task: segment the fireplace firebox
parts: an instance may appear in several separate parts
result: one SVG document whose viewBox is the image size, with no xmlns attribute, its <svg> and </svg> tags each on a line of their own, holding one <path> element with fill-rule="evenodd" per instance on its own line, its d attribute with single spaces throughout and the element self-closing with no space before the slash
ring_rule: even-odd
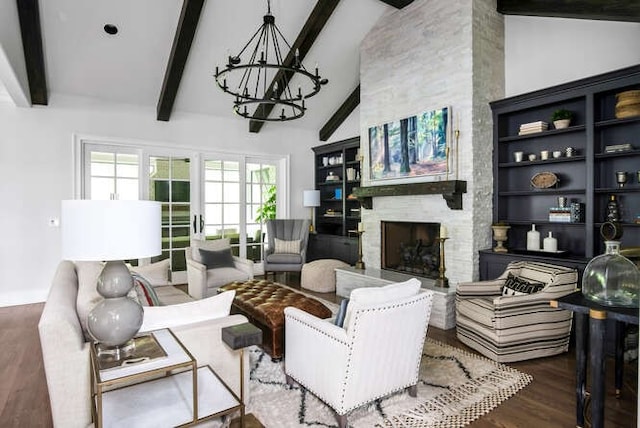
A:
<svg viewBox="0 0 640 428">
<path fill-rule="evenodd" d="M 430 278 L 435 279 L 439 278 L 440 250 L 440 244 L 438 239 L 440 230 L 440 223 L 430 223 L 382 221 L 381 226 L 382 239 L 381 264 L 382 269 Z"/>
</svg>

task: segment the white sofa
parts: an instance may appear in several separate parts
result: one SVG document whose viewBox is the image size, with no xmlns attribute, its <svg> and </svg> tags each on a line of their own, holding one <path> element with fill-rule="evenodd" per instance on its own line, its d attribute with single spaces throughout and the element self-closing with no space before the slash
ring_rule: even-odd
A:
<svg viewBox="0 0 640 428">
<path fill-rule="evenodd" d="M 93 281 L 93 276 L 82 272 L 82 265 L 63 260 L 58 267 L 38 326 L 54 426 L 63 428 L 84 427 L 91 425 L 91 402 L 89 343 L 86 339 L 79 318 L 77 304 L 79 289 L 79 281 Z M 160 301 L 185 302 L 169 306 L 145 307 L 145 316 L 142 331 L 146 328 L 169 327 L 197 360 L 198 366 L 210 365 L 239 396 L 239 355 L 221 342 L 221 328 L 246 322 L 245 316 L 233 315 L 220 316 L 220 296 L 193 302 L 187 295 L 171 285 L 155 287 Z M 245 353 L 245 403 L 248 399 L 248 353 Z M 233 299 L 233 295 L 223 297 L 226 306 Z"/>
</svg>

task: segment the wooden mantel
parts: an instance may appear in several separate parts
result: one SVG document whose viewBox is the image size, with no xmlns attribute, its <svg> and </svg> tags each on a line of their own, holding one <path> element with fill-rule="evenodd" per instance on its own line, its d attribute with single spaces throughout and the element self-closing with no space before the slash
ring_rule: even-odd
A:
<svg viewBox="0 0 640 428">
<path fill-rule="evenodd" d="M 362 187 L 355 188 L 353 192 L 360 202 L 362 207 L 368 209 L 372 209 L 372 198 L 386 196 L 401 196 L 431 194 L 441 194 L 446 201 L 449 208 L 455 210 L 462 210 L 462 193 L 466 193 L 467 187 L 466 181 L 450 180 L 451 181 L 427 182 Z"/>
</svg>

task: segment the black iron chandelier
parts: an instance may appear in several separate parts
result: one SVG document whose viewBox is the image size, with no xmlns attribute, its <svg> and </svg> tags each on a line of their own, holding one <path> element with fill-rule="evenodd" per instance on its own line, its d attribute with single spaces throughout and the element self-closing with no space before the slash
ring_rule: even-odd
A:
<svg viewBox="0 0 640 428">
<path fill-rule="evenodd" d="M 233 109 L 235 113 L 245 118 L 262 121 L 286 121 L 301 118 L 305 113 L 305 99 L 316 95 L 328 80 L 320 77 L 317 65 L 314 73 L 307 71 L 301 61 L 298 49 L 293 50 L 276 25 L 270 9 L 270 0 L 267 0 L 267 13 L 263 18 L 263 23 L 237 55 L 229 55 L 226 67 L 220 71 L 217 66 L 214 77 L 219 88 L 235 97 Z M 288 48 L 287 56 L 283 58 L 281 46 Z M 274 108 L 281 109 L 273 116 L 269 115 Z M 256 107 L 255 111 L 250 113 Z"/>
</svg>

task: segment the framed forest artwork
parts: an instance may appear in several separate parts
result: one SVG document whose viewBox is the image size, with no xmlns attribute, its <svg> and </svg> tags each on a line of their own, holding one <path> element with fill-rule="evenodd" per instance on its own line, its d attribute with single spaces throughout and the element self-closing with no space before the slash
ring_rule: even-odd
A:
<svg viewBox="0 0 640 428">
<path fill-rule="evenodd" d="M 448 173 L 448 156 L 450 120 L 450 107 L 446 107 L 436 110 L 426 111 L 414 116 L 376 126 L 369 127 L 369 165 L 370 177 L 372 181 L 379 180 L 409 178 L 415 177 L 439 175 Z"/>
</svg>

